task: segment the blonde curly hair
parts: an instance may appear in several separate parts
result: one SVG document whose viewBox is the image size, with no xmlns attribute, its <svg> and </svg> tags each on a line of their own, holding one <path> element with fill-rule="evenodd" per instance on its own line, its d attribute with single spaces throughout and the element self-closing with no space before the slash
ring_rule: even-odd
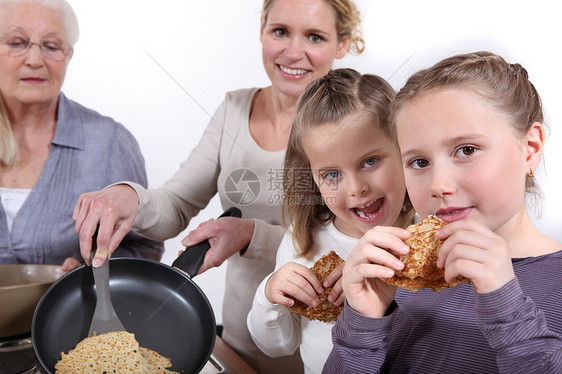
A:
<svg viewBox="0 0 562 374">
<path fill-rule="evenodd" d="M 349 0 L 325 0 L 333 9 L 335 12 L 336 20 L 336 28 L 338 35 L 338 40 L 350 39 L 350 53 L 357 55 L 361 54 L 365 48 L 365 42 L 360 29 L 361 19 L 361 14 L 353 1 Z M 266 22 L 269 12 L 269 11 L 275 0 L 264 0 L 262 8 L 262 19 Z"/>
</svg>

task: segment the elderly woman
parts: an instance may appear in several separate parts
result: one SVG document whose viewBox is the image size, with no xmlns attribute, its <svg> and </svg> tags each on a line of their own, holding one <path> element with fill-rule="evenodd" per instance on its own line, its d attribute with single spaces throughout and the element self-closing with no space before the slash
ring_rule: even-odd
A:
<svg viewBox="0 0 562 374">
<path fill-rule="evenodd" d="M 285 231 L 281 223 L 282 167 L 297 100 L 309 83 L 327 73 L 335 60 L 344 57 L 349 50 L 359 53 L 363 51 L 363 41 L 357 29 L 360 21 L 356 6 L 349 0 L 265 0 L 263 4 L 260 35 L 264 68 L 271 82 L 269 87 L 243 89 L 227 93 L 225 99 L 213 116 L 200 142 L 173 177 L 159 189 L 147 190 L 134 183 L 123 184 L 83 195 L 75 209 L 76 229 L 80 234 L 83 258 L 89 260 L 92 234 L 99 223 L 98 249 L 93 266 L 99 266 L 118 244 L 123 234 L 131 229 L 155 239 L 162 240 L 178 235 L 218 191 L 223 208 L 235 206 L 243 211 L 243 219 L 227 217 L 207 222 L 190 234 L 182 243 L 188 246 L 209 238 L 211 246 L 200 273 L 229 259 L 226 274 L 226 287 L 223 305 L 224 340 L 260 373 L 296 373 L 304 371 L 298 357 L 270 358 L 259 351 L 247 329 L 246 320 L 257 286 L 274 269 L 276 252 Z"/>
<path fill-rule="evenodd" d="M 67 67 L 73 54 L 73 46 L 78 38 L 78 26 L 76 17 L 70 5 L 63 0 L 0 0 L 0 264 L 24 263 L 62 264 L 66 271 L 80 264 L 79 238 L 75 231 L 72 216 L 73 209 L 81 193 L 102 187 L 118 180 L 130 180 L 146 187 L 144 163 L 138 144 L 130 133 L 121 125 L 68 99 L 61 91 Z M 163 251 L 162 243 L 147 239 L 137 234 L 129 233 L 114 254 L 118 256 L 141 256 L 159 260 Z"/>
</svg>

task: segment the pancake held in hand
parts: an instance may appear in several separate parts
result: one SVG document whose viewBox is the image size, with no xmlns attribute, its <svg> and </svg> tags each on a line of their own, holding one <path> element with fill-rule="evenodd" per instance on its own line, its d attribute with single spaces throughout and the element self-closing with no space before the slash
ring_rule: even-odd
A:
<svg viewBox="0 0 562 374">
<path fill-rule="evenodd" d="M 328 296 L 333 287 L 325 288 L 322 293 L 318 295 L 318 302 L 315 307 L 310 307 L 304 303 L 290 296 L 288 297 L 295 301 L 295 304 L 289 308 L 291 312 L 301 315 L 311 320 L 318 320 L 324 322 L 329 322 L 336 321 L 339 314 L 343 309 L 343 305 L 339 306 L 336 306 L 328 300 Z M 319 259 L 311 269 L 322 284 L 328 275 L 340 264 L 344 262 L 333 250 L 331 252 Z"/>
<path fill-rule="evenodd" d="M 411 225 L 405 228 L 413 234 L 404 242 L 411 248 L 409 254 L 404 256 L 397 256 L 405 265 L 401 271 L 396 271 L 394 277 L 385 279 L 381 278 L 385 283 L 417 292 L 421 288 L 429 288 L 439 292 L 445 288 L 454 287 L 463 282 L 468 282 L 468 279 L 459 276 L 456 281 L 449 283 L 444 280 L 444 269 L 437 267 L 437 259 L 439 251 L 443 241 L 436 237 L 435 232 L 448 223 L 432 214 L 415 225 Z"/>
<path fill-rule="evenodd" d="M 140 347 L 133 334 L 125 331 L 117 331 L 88 337 L 78 343 L 76 347 L 67 354 L 61 353 L 62 359 L 55 364 L 56 374 L 97 373 L 175 373 L 166 369 L 171 366 L 170 360 L 147 348 Z"/>
</svg>

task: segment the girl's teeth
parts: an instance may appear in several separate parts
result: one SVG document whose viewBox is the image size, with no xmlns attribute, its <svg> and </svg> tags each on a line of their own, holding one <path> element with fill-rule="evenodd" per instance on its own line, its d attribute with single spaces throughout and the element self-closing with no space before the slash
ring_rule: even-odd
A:
<svg viewBox="0 0 562 374">
<path fill-rule="evenodd" d="M 374 215 L 364 213 L 363 211 L 356 211 L 359 216 L 364 219 L 368 219 L 373 217 L 374 216 L 376 215 L 372 214 Z"/>
<path fill-rule="evenodd" d="M 372 202 L 366 205 L 359 207 L 357 208 L 362 209 L 363 209 L 373 204 L 375 201 L 372 201 Z"/>
<path fill-rule="evenodd" d="M 354 210 L 357 215 L 361 218 L 366 219 L 370 219 L 374 217 L 380 212 L 381 206 L 380 206 L 375 210 L 377 211 L 370 211 L 373 209 L 366 209 L 368 208 L 374 204 L 377 200 L 375 200 L 365 205 L 360 207 L 356 207 Z"/>
<path fill-rule="evenodd" d="M 295 75 L 303 75 L 307 73 L 307 70 L 301 69 L 291 69 L 280 65 L 280 69 L 284 72 L 288 74 Z"/>
</svg>

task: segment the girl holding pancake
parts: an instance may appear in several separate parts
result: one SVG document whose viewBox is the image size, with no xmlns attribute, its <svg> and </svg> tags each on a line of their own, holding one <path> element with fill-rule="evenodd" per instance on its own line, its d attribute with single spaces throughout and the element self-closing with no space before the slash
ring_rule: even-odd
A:
<svg viewBox="0 0 562 374">
<path fill-rule="evenodd" d="M 391 139 L 389 125 L 389 108 L 395 93 L 387 82 L 375 75 L 363 75 L 351 69 L 338 69 L 315 81 L 308 87 L 299 99 L 284 164 L 284 194 L 283 198 L 284 218 L 291 224 L 278 250 L 275 271 L 260 284 L 255 296 L 252 309 L 248 316 L 248 327 L 253 339 L 263 352 L 272 357 L 290 355 L 299 348 L 307 373 L 320 373 L 332 347 L 331 332 L 334 322 L 325 323 L 320 320 L 310 320 L 300 315 L 292 314 L 288 307 L 294 306 L 296 300 L 314 308 L 325 288 L 331 288 L 328 297 L 329 308 L 342 305 L 343 297 L 340 278 L 343 266 L 332 271 L 323 284 L 309 268 L 322 257 L 333 250 L 344 260 L 365 232 L 376 225 L 397 225 L 402 227 L 412 221 L 414 213 L 407 197 L 397 144 Z"/>
<path fill-rule="evenodd" d="M 347 302 L 333 331 L 334 348 L 324 368 L 325 373 L 356 372 L 378 372 L 393 373 L 418 372 L 531 373 L 562 373 L 562 275 L 562 244 L 541 234 L 530 220 L 525 203 L 527 195 L 539 193 L 533 176 L 543 156 L 545 133 L 540 97 L 522 65 L 508 63 L 501 57 L 488 52 L 478 52 L 451 57 L 413 75 L 396 96 L 392 113 L 393 135 L 399 144 L 408 192 L 414 207 L 421 217 L 433 214 L 449 223 L 435 234 L 443 242 L 436 264 L 445 270 L 445 279 L 450 282 L 461 276 L 472 280 L 438 293 L 425 288 L 416 293 L 388 285 L 380 280 L 391 277 L 404 266 L 393 254 L 406 255 L 409 250 L 404 242 L 410 233 L 397 227 L 376 227 L 363 237 L 348 258 L 343 272 L 342 283 Z"/>
<path fill-rule="evenodd" d="M 123 237 L 122 233 L 132 230 L 144 236 L 161 240 L 175 237 L 188 227 L 192 219 L 218 194 L 223 210 L 233 206 L 241 210 L 243 218 L 229 217 L 206 221 L 190 232 L 182 241 L 183 246 L 189 247 L 208 239 L 211 246 L 199 273 L 226 262 L 225 285 L 222 313 L 222 339 L 256 371 L 269 374 L 302 373 L 302 362 L 297 355 L 276 359 L 265 356 L 254 343 L 246 326 L 246 320 L 257 286 L 274 269 L 276 252 L 286 230 L 281 223 L 281 209 L 277 198 L 282 191 L 277 175 L 282 166 L 298 98 L 310 83 L 328 73 L 335 62 L 349 53 L 362 54 L 364 42 L 360 28 L 361 15 L 353 0 L 263 0 L 259 33 L 264 68 L 270 81 L 266 87 L 243 88 L 228 92 L 210 120 L 200 141 L 170 179 L 159 188 L 146 189 L 135 183 L 123 182 L 101 190 L 81 195 L 74 212 L 75 228 L 80 235 L 82 256 L 90 264 L 91 239 L 99 223 L 99 231 L 94 266 L 100 266 Z M 199 2 L 191 2 L 195 8 Z"/>
</svg>

